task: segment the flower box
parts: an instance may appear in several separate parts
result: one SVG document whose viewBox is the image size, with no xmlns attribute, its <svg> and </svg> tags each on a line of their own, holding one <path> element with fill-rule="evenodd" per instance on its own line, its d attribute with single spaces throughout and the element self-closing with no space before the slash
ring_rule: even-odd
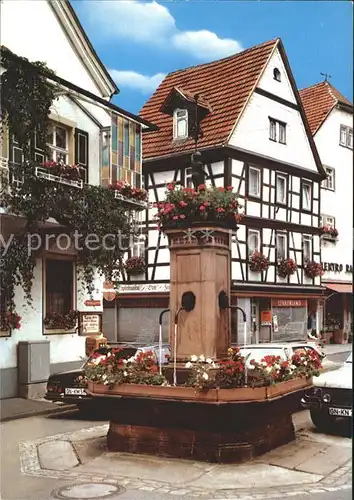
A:
<svg viewBox="0 0 354 500">
<path fill-rule="evenodd" d="M 119 396 L 164 399 L 168 399 L 199 402 L 200 401 L 214 403 L 221 402 L 262 401 L 297 391 L 312 384 L 312 379 L 302 379 L 298 378 L 291 380 L 278 383 L 273 386 L 265 387 L 245 387 L 226 389 L 213 389 L 197 390 L 192 387 L 157 386 L 133 384 L 117 384 L 110 388 L 106 385 L 93 382 L 88 379 L 88 392 L 94 396 L 109 397 Z"/>
</svg>

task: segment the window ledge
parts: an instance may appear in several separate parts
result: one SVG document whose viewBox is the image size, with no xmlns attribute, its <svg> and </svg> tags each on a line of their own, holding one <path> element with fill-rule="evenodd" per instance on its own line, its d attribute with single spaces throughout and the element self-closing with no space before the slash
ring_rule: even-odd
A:
<svg viewBox="0 0 354 500">
<path fill-rule="evenodd" d="M 61 334 L 59 335 L 72 334 L 76 334 L 76 328 L 68 330 L 60 329 L 47 329 L 45 328 L 43 332 L 43 335 L 56 335 Z"/>
<path fill-rule="evenodd" d="M 11 329 L 7 329 L 9 330 L 1 330 L 0 333 L 0 338 L 6 338 L 11 337 Z"/>
</svg>

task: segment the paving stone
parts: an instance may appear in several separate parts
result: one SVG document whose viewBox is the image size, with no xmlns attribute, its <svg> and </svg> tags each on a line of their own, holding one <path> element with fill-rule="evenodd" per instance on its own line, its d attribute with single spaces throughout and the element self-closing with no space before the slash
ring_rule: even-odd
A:
<svg viewBox="0 0 354 500">
<path fill-rule="evenodd" d="M 295 467 L 296 470 L 303 471 L 316 474 L 327 475 L 334 471 L 334 476 L 341 475 L 341 471 L 336 470 L 348 460 L 351 456 L 352 450 L 348 448 L 341 448 L 337 446 L 331 446 L 302 462 Z"/>
<path fill-rule="evenodd" d="M 78 465 L 79 463 L 78 459 L 71 445 L 68 441 L 51 441 L 41 444 L 38 448 L 38 452 L 40 464 L 43 469 L 56 470 L 60 471 L 69 470 Z"/>
</svg>

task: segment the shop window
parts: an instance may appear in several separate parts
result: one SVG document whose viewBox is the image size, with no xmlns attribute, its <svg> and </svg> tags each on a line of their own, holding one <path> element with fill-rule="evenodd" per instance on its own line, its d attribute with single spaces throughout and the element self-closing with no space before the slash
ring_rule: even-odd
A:
<svg viewBox="0 0 354 500">
<path fill-rule="evenodd" d="M 273 335 L 272 342 L 280 342 L 306 340 L 307 338 L 307 308 L 305 304 L 303 307 L 272 307 L 273 321 L 276 317 L 276 328 L 273 327 Z"/>
<path fill-rule="evenodd" d="M 67 260 L 59 260 L 45 259 L 45 314 L 47 315 L 52 313 L 67 314 L 69 311 L 74 309 L 74 262 Z"/>
</svg>

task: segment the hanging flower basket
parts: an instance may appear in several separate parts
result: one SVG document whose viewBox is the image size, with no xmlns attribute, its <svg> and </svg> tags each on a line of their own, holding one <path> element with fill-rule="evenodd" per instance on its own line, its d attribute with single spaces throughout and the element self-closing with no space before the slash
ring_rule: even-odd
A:
<svg viewBox="0 0 354 500">
<path fill-rule="evenodd" d="M 19 329 L 21 328 L 21 324 L 20 322 L 22 318 L 17 313 L 8 311 L 0 314 L 0 330 L 3 331 L 7 331 L 11 329 Z"/>
<path fill-rule="evenodd" d="M 129 198 L 140 201 L 146 202 L 148 198 L 148 194 L 146 190 L 140 188 L 136 188 L 132 187 L 129 183 L 122 181 L 118 181 L 115 183 L 110 185 L 109 188 L 110 189 L 117 192 L 123 196 Z"/>
<path fill-rule="evenodd" d="M 283 260 L 279 262 L 277 270 L 279 276 L 283 278 L 285 278 L 294 274 L 297 269 L 297 265 L 295 261 L 294 260 L 289 258 L 290 259 L 283 259 Z"/>
<path fill-rule="evenodd" d="M 126 271 L 128 275 L 138 275 L 144 273 L 146 269 L 146 263 L 144 258 L 138 257 L 131 257 L 133 258 L 128 258 L 125 262 L 124 266 Z"/>
<path fill-rule="evenodd" d="M 78 317 L 79 317 L 79 312 L 75 310 L 72 310 L 65 314 L 53 312 L 47 314 L 43 321 L 44 325 L 47 329 L 56 329 L 71 330 L 76 326 Z"/>
<path fill-rule="evenodd" d="M 269 266 L 269 262 L 266 256 L 262 253 L 256 250 L 251 255 L 249 259 L 249 266 L 251 271 L 254 272 L 261 272 L 267 270 Z"/>
<path fill-rule="evenodd" d="M 219 187 L 214 187 L 208 188 L 204 185 L 200 185 L 197 190 L 188 187 L 176 186 L 175 183 L 168 183 L 164 200 L 154 205 L 159 210 L 155 216 L 159 229 L 189 227 L 196 223 L 204 222 L 210 222 L 231 228 L 241 221 L 243 214 L 239 213 L 242 206 L 238 201 L 236 193 L 234 193 L 231 185 L 227 188 Z"/>
<path fill-rule="evenodd" d="M 327 225 L 320 227 L 320 235 L 327 239 L 329 239 L 333 240 L 337 238 L 339 233 L 337 229 L 331 226 Z"/>
<path fill-rule="evenodd" d="M 312 278 L 318 277 L 323 275 L 324 271 L 321 263 L 318 263 L 314 261 L 307 261 L 304 268 L 304 271 L 307 277 Z"/>
</svg>

